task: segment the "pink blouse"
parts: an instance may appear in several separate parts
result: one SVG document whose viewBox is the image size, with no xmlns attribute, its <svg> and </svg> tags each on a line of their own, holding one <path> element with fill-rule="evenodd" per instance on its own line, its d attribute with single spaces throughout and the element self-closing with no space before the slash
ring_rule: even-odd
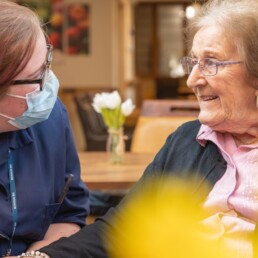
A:
<svg viewBox="0 0 258 258">
<path fill-rule="evenodd" d="M 232 252 L 236 252 L 235 257 L 241 257 L 245 258 L 252 257 L 252 246 L 250 238 L 251 234 L 254 230 L 255 224 L 258 220 L 258 144 L 246 145 L 237 146 L 231 134 L 227 133 L 217 133 L 207 126 L 202 125 L 198 134 L 197 139 L 200 144 L 204 146 L 208 140 L 217 145 L 227 163 L 227 168 L 225 173 L 221 179 L 217 182 L 209 194 L 204 206 L 209 215 L 203 222 L 212 232 L 212 236 L 216 239 L 222 240 L 228 248 L 232 248 Z"/>
</svg>

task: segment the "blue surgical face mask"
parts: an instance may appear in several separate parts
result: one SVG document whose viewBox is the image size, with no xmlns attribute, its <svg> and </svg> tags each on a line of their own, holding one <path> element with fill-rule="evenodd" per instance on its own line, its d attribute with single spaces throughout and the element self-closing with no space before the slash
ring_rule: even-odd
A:
<svg viewBox="0 0 258 258">
<path fill-rule="evenodd" d="M 41 92 L 39 88 L 32 92 L 26 94 L 26 97 L 18 95 L 5 94 L 13 97 L 26 99 L 27 104 L 28 108 L 21 116 L 14 118 L 0 113 L 1 116 L 11 119 L 7 122 L 20 129 L 24 129 L 43 121 L 47 119 L 51 112 L 56 101 L 58 92 L 59 84 L 58 80 L 52 71 L 50 71 L 47 80 Z"/>
</svg>

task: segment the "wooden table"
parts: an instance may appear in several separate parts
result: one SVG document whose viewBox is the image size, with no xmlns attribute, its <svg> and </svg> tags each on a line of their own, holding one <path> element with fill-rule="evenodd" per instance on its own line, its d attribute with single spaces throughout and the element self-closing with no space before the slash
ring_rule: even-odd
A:
<svg viewBox="0 0 258 258">
<path fill-rule="evenodd" d="M 81 165 L 81 175 L 82 179 L 87 185 L 90 189 L 95 190 L 115 190 L 128 189 L 140 178 L 148 164 L 151 162 L 154 157 L 154 154 L 144 154 L 125 152 L 124 162 L 121 164 L 112 164 L 109 159 L 107 152 L 79 152 L 79 157 Z"/>
</svg>

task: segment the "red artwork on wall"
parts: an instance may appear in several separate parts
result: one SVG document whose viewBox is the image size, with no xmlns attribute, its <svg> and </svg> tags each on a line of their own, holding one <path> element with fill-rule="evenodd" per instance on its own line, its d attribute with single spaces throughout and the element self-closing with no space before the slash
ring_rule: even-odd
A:
<svg viewBox="0 0 258 258">
<path fill-rule="evenodd" d="M 82 2 L 76 3 L 67 3 L 63 0 L 47 0 L 43 1 L 29 0 L 21 0 L 16 2 L 20 4 L 28 6 L 34 9 L 39 15 L 43 20 L 43 21 L 46 26 L 46 30 L 49 36 L 50 41 L 53 45 L 55 49 L 63 52 L 70 55 L 85 54 L 90 54 L 90 5 Z"/>
</svg>

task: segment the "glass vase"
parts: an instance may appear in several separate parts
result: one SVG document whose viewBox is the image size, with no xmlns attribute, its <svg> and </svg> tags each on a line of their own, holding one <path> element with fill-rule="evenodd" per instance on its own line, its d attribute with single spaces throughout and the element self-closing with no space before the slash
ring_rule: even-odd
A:
<svg viewBox="0 0 258 258">
<path fill-rule="evenodd" d="M 110 128 L 108 130 L 108 136 L 106 149 L 108 154 L 109 154 L 111 163 L 115 164 L 119 164 L 123 162 L 124 155 L 125 149 L 125 139 L 123 131 L 123 128 L 116 129 Z"/>
</svg>

